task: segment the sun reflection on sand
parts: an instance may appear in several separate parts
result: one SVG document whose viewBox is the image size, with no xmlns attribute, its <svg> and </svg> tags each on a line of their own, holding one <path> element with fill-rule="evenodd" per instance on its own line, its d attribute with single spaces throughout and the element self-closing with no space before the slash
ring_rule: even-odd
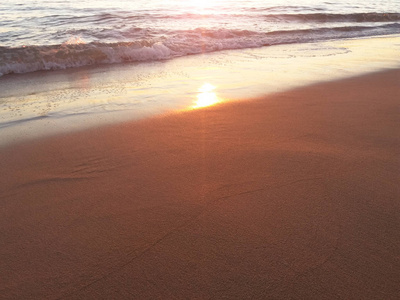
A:
<svg viewBox="0 0 400 300">
<path fill-rule="evenodd" d="M 200 108 L 210 106 L 220 102 L 220 99 L 219 99 L 214 91 L 216 87 L 212 85 L 209 83 L 204 83 L 198 90 L 199 94 L 197 96 L 197 100 L 194 105 L 193 108 Z"/>
</svg>

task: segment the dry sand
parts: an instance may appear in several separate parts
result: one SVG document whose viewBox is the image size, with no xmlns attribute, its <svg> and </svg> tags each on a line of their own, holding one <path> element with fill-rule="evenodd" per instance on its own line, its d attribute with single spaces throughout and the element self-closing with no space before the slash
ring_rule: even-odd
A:
<svg viewBox="0 0 400 300">
<path fill-rule="evenodd" d="M 223 104 L 208 108 L 39 140 L 0 150 L 0 234 L 0 299 L 331 299 L 400 299 L 400 70 L 394 70 L 361 77 L 315 85 L 266 97 L 258 100 Z"/>
</svg>

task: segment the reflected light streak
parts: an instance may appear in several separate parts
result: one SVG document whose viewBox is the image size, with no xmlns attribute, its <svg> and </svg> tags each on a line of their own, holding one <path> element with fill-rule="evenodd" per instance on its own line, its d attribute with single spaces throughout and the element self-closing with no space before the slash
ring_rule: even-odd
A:
<svg viewBox="0 0 400 300">
<path fill-rule="evenodd" d="M 219 98 L 217 96 L 213 91 L 216 87 L 208 83 L 206 83 L 198 89 L 199 94 L 197 96 L 197 100 L 194 105 L 193 108 L 200 108 L 210 106 L 220 102 Z"/>
<path fill-rule="evenodd" d="M 200 9 L 211 8 L 214 3 L 214 1 L 206 0 L 189 0 L 188 3 L 189 3 L 196 8 Z"/>
</svg>

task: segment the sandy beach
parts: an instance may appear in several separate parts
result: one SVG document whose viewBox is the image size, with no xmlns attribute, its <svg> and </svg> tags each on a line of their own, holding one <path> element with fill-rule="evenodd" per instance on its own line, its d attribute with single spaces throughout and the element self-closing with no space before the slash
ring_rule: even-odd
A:
<svg viewBox="0 0 400 300">
<path fill-rule="evenodd" d="M 220 104 L 209 107 L 35 140 L 0 149 L 0 258 L 0 298 L 7 299 L 399 299 L 400 288 L 400 70 L 390 70 L 354 78 L 308 86 L 255 99 Z"/>
</svg>

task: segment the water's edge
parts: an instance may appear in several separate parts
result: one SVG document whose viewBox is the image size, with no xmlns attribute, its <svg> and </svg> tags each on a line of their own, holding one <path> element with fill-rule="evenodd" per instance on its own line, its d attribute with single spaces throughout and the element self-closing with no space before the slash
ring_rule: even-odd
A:
<svg viewBox="0 0 400 300">
<path fill-rule="evenodd" d="M 136 120 L 162 113 L 196 107 L 196 102 L 202 93 L 201 88 L 206 82 L 216 88 L 209 92 L 220 101 L 247 99 L 321 81 L 327 81 L 400 67 L 400 35 L 391 36 L 287 45 L 251 49 L 231 50 L 180 58 L 161 62 L 133 63 L 59 71 L 18 75 L 3 77 L 0 81 L 0 145 L 6 145 L 43 136 L 129 120 Z"/>
</svg>

